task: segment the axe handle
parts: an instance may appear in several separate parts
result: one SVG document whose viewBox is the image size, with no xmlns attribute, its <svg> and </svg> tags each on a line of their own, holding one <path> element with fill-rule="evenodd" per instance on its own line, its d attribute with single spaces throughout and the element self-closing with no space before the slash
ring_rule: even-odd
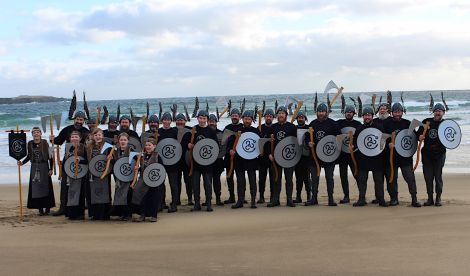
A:
<svg viewBox="0 0 470 276">
<path fill-rule="evenodd" d="M 133 190 L 137 181 L 138 176 L 138 172 L 139 171 L 135 172 L 133 180 L 130 186 Z M 138 165 L 140 169 L 140 167 L 141 155 L 140 153 L 137 157 L 136 165 Z"/>
<path fill-rule="evenodd" d="M 78 173 L 78 167 L 79 165 L 77 161 L 78 157 L 78 145 L 76 145 L 74 149 L 74 176 L 77 177 Z"/>
<path fill-rule="evenodd" d="M 423 141 L 424 140 L 420 141 L 419 140 L 417 151 L 417 156 L 415 164 L 413 168 L 413 172 L 415 171 L 419 163 L 420 159 L 420 152 Z M 429 122 L 427 122 L 423 127 L 424 131 L 423 132 L 423 136 L 426 136 L 428 128 L 429 128 Z"/>
<path fill-rule="evenodd" d="M 313 159 L 315 163 L 317 172 L 317 176 L 320 176 L 320 167 L 315 151 L 314 147 L 315 147 L 313 135 L 314 130 L 311 126 L 309 129 L 310 138 L 310 142 L 314 144 L 313 145 L 310 149 L 310 152 Z"/>
<path fill-rule="evenodd" d="M 357 176 L 358 167 L 354 152 L 351 148 L 353 144 L 353 132 L 351 131 L 350 130 L 348 134 L 349 138 L 350 155 L 353 162 L 354 167 L 354 171 L 353 172 L 354 176 Z"/>
<path fill-rule="evenodd" d="M 223 116 L 228 110 L 228 106 L 226 106 L 221 113 L 220 112 L 219 118 Z"/>
<path fill-rule="evenodd" d="M 259 132 L 261 132 L 262 126 L 262 119 L 263 119 L 262 115 L 262 111 L 258 111 L 258 121 L 259 119 L 258 124 L 258 128 Z"/>
<path fill-rule="evenodd" d="M 62 164 L 60 158 L 60 149 L 59 145 L 56 145 L 56 157 L 57 163 L 59 170 L 59 178 L 62 179 Z"/>
<path fill-rule="evenodd" d="M 291 119 L 291 123 L 293 123 L 295 120 L 299 112 L 303 105 L 303 101 L 298 101 L 298 104 L 296 109 L 295 110 L 293 115 Z"/>
<path fill-rule="evenodd" d="M 111 159 L 108 159 L 106 165 L 105 169 L 101 177 L 100 178 L 100 179 L 104 179 L 108 173 L 109 167 L 110 167 Z M 113 146 L 109 154 L 108 153 L 108 157 L 113 155 L 115 149 L 114 146 Z"/>
<path fill-rule="evenodd" d="M 55 156 L 54 149 L 55 147 L 54 140 L 52 140 L 52 151 L 53 167 L 53 174 L 56 175 L 56 167 Z M 50 115 L 50 125 L 51 135 L 55 135 L 53 133 L 53 116 L 51 112 Z"/>
<path fill-rule="evenodd" d="M 273 157 L 272 163 L 274 168 L 276 182 L 278 180 L 279 174 L 277 165 L 274 158 L 275 141 L 274 134 L 271 134 L 271 153 Z"/>
<path fill-rule="evenodd" d="M 146 129 L 147 120 L 147 116 L 142 116 L 142 133 L 145 133 Z"/>
<path fill-rule="evenodd" d="M 229 170 L 228 175 L 228 177 L 231 177 L 233 173 L 234 165 L 234 159 L 235 155 L 234 155 L 230 157 L 230 161 L 231 161 Z M 241 131 L 238 131 L 236 137 L 235 141 L 232 147 L 232 150 L 236 150 L 237 144 L 238 144 L 241 133 Z"/>
<path fill-rule="evenodd" d="M 394 149 L 393 147 L 390 151 L 390 155 L 389 159 L 390 165 L 390 175 L 389 184 L 393 183 L 394 175 Z M 391 142 L 394 146 L 395 145 L 396 133 L 396 131 L 393 131 L 392 133 Z"/>
<path fill-rule="evenodd" d="M 192 157 L 193 152 L 193 148 L 192 147 L 189 151 L 190 159 L 190 163 L 189 176 L 192 176 L 194 164 L 193 155 Z M 193 144 L 194 142 L 196 131 L 195 127 L 193 127 L 191 131 L 191 138 L 190 143 Z"/>
<path fill-rule="evenodd" d="M 331 108 L 336 100 L 338 96 L 340 96 L 342 92 L 345 89 L 342 87 L 340 87 L 337 92 L 333 98 L 330 103 L 330 107 L 328 108 Z"/>
</svg>

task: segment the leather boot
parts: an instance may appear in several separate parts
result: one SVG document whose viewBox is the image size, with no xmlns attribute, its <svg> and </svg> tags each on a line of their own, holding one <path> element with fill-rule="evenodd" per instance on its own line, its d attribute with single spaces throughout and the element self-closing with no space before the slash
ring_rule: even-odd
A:
<svg viewBox="0 0 470 276">
<path fill-rule="evenodd" d="M 359 197 L 358 201 L 353 204 L 354 207 L 359 207 L 366 206 L 367 204 L 366 199 L 363 197 Z"/>
<path fill-rule="evenodd" d="M 234 209 L 242 208 L 244 203 L 244 199 L 243 198 L 239 198 L 239 199 L 236 204 L 232 205 L 231 208 Z"/>
<path fill-rule="evenodd" d="M 379 206 L 384 207 L 388 207 L 388 206 L 387 202 L 383 199 L 379 199 L 378 202 Z"/>
<path fill-rule="evenodd" d="M 258 201 L 256 202 L 260 204 L 266 203 L 265 202 L 265 200 L 264 195 L 260 195 L 260 197 Z"/>
<path fill-rule="evenodd" d="M 424 204 L 424 206 L 432 206 L 434 205 L 434 201 L 432 195 L 428 195 L 428 199 Z"/>
<path fill-rule="evenodd" d="M 201 206 L 199 201 L 196 201 L 194 204 L 194 205 L 191 211 L 201 211 Z"/>
<path fill-rule="evenodd" d="M 289 207 L 296 207 L 296 206 L 292 199 L 290 198 L 288 198 L 287 201 L 286 206 Z"/>
<path fill-rule="evenodd" d="M 251 199 L 251 203 L 250 208 L 254 209 L 257 208 L 256 203 L 256 197 L 252 197 Z"/>
<path fill-rule="evenodd" d="M 168 213 L 172 213 L 177 212 L 177 206 L 176 204 L 172 202 L 170 205 L 169 210 L 168 208 Z"/>
<path fill-rule="evenodd" d="M 389 204 L 389 206 L 395 206 L 399 205 L 398 196 L 393 196 L 390 201 Z"/>
<path fill-rule="evenodd" d="M 224 201 L 224 204 L 231 204 L 235 203 L 235 196 L 231 194 L 229 198 L 229 199 Z"/>
<path fill-rule="evenodd" d="M 212 212 L 213 211 L 211 201 L 207 201 L 206 204 L 206 211 L 208 212 Z"/>
<path fill-rule="evenodd" d="M 442 206 L 441 199 L 441 195 L 439 194 L 436 195 L 435 206 L 438 207 Z"/>
<path fill-rule="evenodd" d="M 221 200 L 220 197 L 216 197 L 216 205 L 219 206 L 224 206 L 224 204 Z"/>
<path fill-rule="evenodd" d="M 56 216 L 61 216 L 65 214 L 65 208 L 61 205 L 58 211 L 55 212 L 51 215 Z"/>
<path fill-rule="evenodd" d="M 328 206 L 337 206 L 337 204 L 334 199 L 333 196 L 334 195 L 329 195 L 328 198 Z"/>
<path fill-rule="evenodd" d="M 338 203 L 342 204 L 346 204 L 350 203 L 350 200 L 348 195 L 345 195 L 343 199 L 339 201 L 341 202 Z"/>
<path fill-rule="evenodd" d="M 419 208 L 420 206 L 421 208 L 421 205 L 418 201 L 416 195 L 412 195 L 412 201 L 411 206 Z"/>
<path fill-rule="evenodd" d="M 318 205 L 317 195 L 313 195 L 310 200 L 309 200 L 306 202 L 305 202 L 304 206 L 309 206 Z"/>
<path fill-rule="evenodd" d="M 294 203 L 302 203 L 301 194 L 299 193 L 297 193 L 296 199 L 292 202 Z"/>
</svg>

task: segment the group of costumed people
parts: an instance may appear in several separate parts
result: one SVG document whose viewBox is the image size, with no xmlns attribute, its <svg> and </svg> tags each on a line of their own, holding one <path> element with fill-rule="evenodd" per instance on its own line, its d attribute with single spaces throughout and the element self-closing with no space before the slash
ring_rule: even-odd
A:
<svg viewBox="0 0 470 276">
<path fill-rule="evenodd" d="M 414 129 L 412 121 L 403 118 L 405 110 L 403 103 L 380 103 L 377 109 L 373 106 L 345 105 L 343 96 L 343 118 L 336 121 L 330 118 L 331 102 L 315 104 L 315 119 L 308 122 L 307 113 L 299 109 L 292 115 L 297 124 L 288 121 L 289 109 L 285 106 L 257 111 L 226 107 L 231 121 L 223 130 L 218 129 L 217 124 L 221 114 L 211 114 L 206 110 L 198 110 L 195 114 L 198 123 L 192 127 L 186 125 L 189 119 L 188 114 L 163 112 L 159 117 L 156 113 L 145 118 L 141 135 L 130 128 L 134 118 L 126 115 L 108 116 L 106 131 L 99 128 L 99 112 L 97 118 L 76 109 L 71 117 L 73 124 L 63 128 L 57 136 L 50 135 L 49 140 L 56 145 L 65 145 L 65 152 L 61 161 L 60 209 L 52 214 L 56 216 L 64 215 L 72 220 L 84 220 L 86 208 L 88 217 L 93 220 L 107 220 L 114 216 L 122 220 L 146 221 L 157 222 L 157 214 L 165 209 L 170 213 L 176 212 L 181 204 L 182 185 L 184 181 L 188 205 L 192 206 L 191 211 L 213 211 L 212 196 L 214 190 L 216 206 L 230 204 L 233 209 L 242 208 L 246 204 L 253 208 L 265 203 L 267 207 L 275 207 L 280 205 L 281 188 L 285 182 L 286 206 L 293 207 L 302 203 L 306 206 L 318 205 L 318 195 L 321 169 L 323 169 L 328 197 L 327 206 L 337 206 L 334 196 L 334 169 L 338 164 L 343 195 L 340 204 L 350 204 L 348 166 L 357 184 L 359 196 L 352 206 L 365 206 L 369 172 L 372 172 L 375 196 L 371 203 L 384 207 L 399 205 L 398 188 L 398 167 L 411 195 L 411 207 L 422 207 L 417 197 L 417 188 L 413 155 L 401 156 L 396 148 L 395 139 L 399 133 L 411 129 L 419 146 L 415 153 L 420 154 L 428 197 L 423 206 L 440 206 L 443 187 L 442 172 L 446 157 L 446 148 L 437 135 L 441 123 L 445 122 L 444 115 L 448 109 L 447 104 L 431 104 L 432 117 L 424 119 Z M 38 126 L 32 129 L 32 139 L 27 145 L 27 157 L 17 164 L 21 165 L 31 162 L 31 168 L 27 208 L 39 209 L 39 215 L 47 215 L 55 205 L 51 175 L 53 164 L 48 141 L 41 138 L 43 133 Z M 298 141 L 295 163 L 284 165 L 287 161 L 275 154 L 277 146 L 283 145 L 283 139 Z M 384 140 L 381 150 L 374 154 L 361 150 L 360 142 L 364 133 L 371 135 L 379 133 L 383 136 L 371 142 L 376 143 Z M 321 140 L 331 137 L 342 137 L 335 146 L 339 148 L 346 146 L 345 150 L 337 149 L 334 158 L 322 157 L 317 146 L 326 142 Z M 176 161 L 165 163 L 158 147 L 161 142 L 172 146 L 176 140 L 182 152 Z M 208 139 L 217 145 L 216 157 L 209 163 L 194 155 L 202 150 L 197 144 Z M 249 156 L 239 151 L 239 144 L 250 141 L 241 137 L 256 137 L 259 152 L 254 156 Z M 92 173 L 91 162 L 98 157 L 106 165 L 100 174 Z M 221 177 L 225 170 L 229 197 L 224 201 L 221 197 Z M 132 172 L 123 177 L 115 166 L 118 162 Z M 170 185 L 171 201 L 167 206 L 165 181 Z M 265 200 L 266 184 L 269 175 L 269 200 Z M 206 200 L 201 200 L 201 176 Z M 390 198 L 389 202 L 385 200 L 384 181 Z M 303 188 L 307 194 L 304 202 L 302 197 Z M 152 174 L 145 175 L 148 168 L 152 168 Z M 245 196 L 248 182 L 250 196 Z M 294 173 L 296 184 L 296 195 L 294 196 Z M 112 194 L 112 179 L 116 185 Z M 362 122 L 355 119 L 357 115 L 362 118 Z M 253 123 L 258 116 L 258 124 Z M 136 140 L 142 144 L 135 145 Z"/>
</svg>

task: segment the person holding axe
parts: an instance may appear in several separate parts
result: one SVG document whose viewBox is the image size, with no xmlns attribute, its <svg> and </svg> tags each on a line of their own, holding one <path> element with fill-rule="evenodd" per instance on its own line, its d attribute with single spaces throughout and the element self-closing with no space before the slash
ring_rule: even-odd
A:
<svg viewBox="0 0 470 276">
<path fill-rule="evenodd" d="M 269 172 L 270 198 L 271 203 L 273 199 L 273 191 L 276 179 L 275 180 L 275 175 L 274 168 L 271 161 L 269 159 L 269 153 L 271 146 L 271 142 L 265 142 L 263 149 L 263 154 L 259 156 L 259 199 L 257 203 L 265 203 L 265 198 L 264 196 L 267 177 Z M 269 138 L 272 133 L 273 120 L 275 115 L 273 109 L 267 108 L 263 114 L 264 118 L 264 122 L 261 126 L 260 137 L 263 138 Z"/>
<path fill-rule="evenodd" d="M 221 175 L 225 168 L 224 163 L 223 156 L 219 157 L 221 158 L 218 158 L 214 166 L 213 179 L 213 185 L 214 193 L 216 197 L 216 205 L 219 206 L 223 206 L 224 204 L 221 200 Z M 209 127 L 215 130 L 218 135 L 222 133 L 222 131 L 221 130 L 217 128 L 217 124 L 218 120 L 216 115 L 214 114 L 210 114 L 209 117 L 208 123 Z"/>
<path fill-rule="evenodd" d="M 417 192 L 415 176 L 413 170 L 413 157 L 403 157 L 398 154 L 395 148 L 395 144 L 389 138 L 388 143 L 390 151 L 390 154 L 393 154 L 393 164 L 390 164 L 388 168 L 393 170 L 389 182 L 387 182 L 387 187 L 390 197 L 389 207 L 399 205 L 398 194 L 398 168 L 401 168 L 402 175 L 408 185 L 409 192 L 412 199 L 412 207 L 421 207 L 421 205 L 417 199 Z M 384 133 L 392 135 L 393 131 L 396 135 L 402 131 L 408 131 L 411 123 L 409 120 L 402 118 L 404 110 L 403 105 L 397 102 L 392 105 L 392 119 L 388 120 L 384 123 Z M 393 165 L 393 168 L 390 166 Z"/>
<path fill-rule="evenodd" d="M 179 162 L 177 173 L 178 183 L 178 192 L 179 190 L 177 205 L 181 205 L 181 200 L 182 182 L 184 181 L 185 185 L 185 189 L 188 200 L 188 206 L 194 206 L 193 200 L 193 196 L 192 179 L 189 175 L 189 167 L 186 161 L 186 152 L 183 150 L 183 153 Z M 191 133 L 191 127 L 186 125 L 187 121 L 187 117 L 183 113 L 179 113 L 176 117 L 176 128 L 178 129 L 178 133 L 182 133 L 182 136 L 178 135 L 178 140 L 181 144 L 184 136 L 188 135 L 187 139 L 190 139 Z M 183 149 L 185 148 L 182 143 Z"/>
<path fill-rule="evenodd" d="M 47 141 L 41 138 L 42 132 L 39 127 L 33 127 L 31 132 L 34 140 L 29 141 L 27 145 L 27 155 L 22 161 L 18 161 L 18 165 L 21 166 L 31 161 L 30 177 L 28 190 L 27 209 L 38 209 L 40 216 L 49 215 L 51 208 L 55 207 L 55 202 L 51 176 L 52 174 L 53 161 L 49 151 L 49 145 Z"/>
<path fill-rule="evenodd" d="M 295 167 L 296 187 L 296 198 L 293 203 L 302 203 L 301 193 L 304 185 L 305 185 L 305 189 L 307 194 L 307 201 L 311 200 L 312 195 L 311 190 L 312 186 L 311 185 L 311 180 L 310 175 L 308 172 L 308 163 L 311 157 L 302 155 L 300 160 Z M 306 124 L 307 118 L 306 114 L 302 111 L 299 111 L 296 116 L 297 124 L 297 129 L 308 129 L 309 126 Z"/>
<path fill-rule="evenodd" d="M 224 201 L 224 204 L 231 204 L 235 203 L 235 199 L 234 180 L 233 175 L 228 176 L 228 170 L 230 167 L 230 163 L 231 158 L 230 156 L 229 147 L 224 158 L 227 176 L 226 174 L 226 180 L 228 188 L 229 194 L 229 199 Z M 241 116 L 239 109 L 235 108 L 233 108 L 230 112 L 231 124 L 229 124 L 224 128 L 223 133 L 227 130 L 232 131 L 230 132 L 235 133 L 238 131 L 242 128 L 242 124 L 240 122 L 240 114 Z"/>
</svg>

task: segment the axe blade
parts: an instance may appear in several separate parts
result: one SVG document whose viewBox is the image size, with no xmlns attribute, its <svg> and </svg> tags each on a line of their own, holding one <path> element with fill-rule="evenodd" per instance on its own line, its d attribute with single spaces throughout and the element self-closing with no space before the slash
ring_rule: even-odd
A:
<svg viewBox="0 0 470 276">
<path fill-rule="evenodd" d="M 56 123 L 57 130 L 61 130 L 60 129 L 62 118 L 62 114 L 60 113 L 56 114 L 54 114 L 54 118 Z"/>
<path fill-rule="evenodd" d="M 106 142 L 105 142 L 103 146 L 102 145 L 101 154 L 102 154 L 109 148 L 110 148 L 114 147 L 110 144 Z"/>
<path fill-rule="evenodd" d="M 237 132 L 232 131 L 228 129 L 225 129 L 223 132 L 222 138 L 221 145 L 226 145 L 227 141 L 229 137 L 237 134 Z"/>
<path fill-rule="evenodd" d="M 266 143 L 271 141 L 271 138 L 260 138 L 258 141 L 260 153 L 260 155 L 264 155 L 264 146 Z"/>
<path fill-rule="evenodd" d="M 409 133 L 413 132 L 416 128 L 417 127 L 423 126 L 422 122 L 416 119 L 413 119 L 408 129 L 408 133 Z"/>
<path fill-rule="evenodd" d="M 45 116 L 41 117 L 41 126 L 44 134 L 46 132 L 47 128 L 46 129 L 47 125 L 47 122 L 50 116 Z"/>
</svg>

